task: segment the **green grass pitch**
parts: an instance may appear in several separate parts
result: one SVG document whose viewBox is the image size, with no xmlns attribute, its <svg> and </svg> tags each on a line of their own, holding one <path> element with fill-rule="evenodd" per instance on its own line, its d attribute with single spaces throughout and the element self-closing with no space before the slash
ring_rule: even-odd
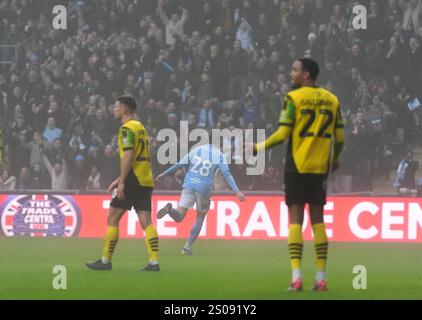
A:
<svg viewBox="0 0 422 320">
<path fill-rule="evenodd" d="M 161 273 L 146 273 L 138 270 L 146 264 L 146 254 L 143 239 L 121 239 L 115 253 L 112 271 L 90 271 L 85 266 L 85 262 L 100 257 L 102 239 L 60 238 L 11 238 L 1 237 L 0 242 L 0 299 L 195 299 L 380 299 L 422 299 L 422 272 L 422 252 L 420 244 L 368 243 L 331 243 L 329 249 L 328 272 L 329 292 L 308 292 L 314 276 L 314 254 L 312 242 L 305 242 L 303 266 L 305 292 L 291 293 L 286 291 L 290 275 L 286 241 L 251 241 L 199 240 L 195 246 L 196 256 L 182 256 L 180 250 L 185 241 L 181 239 L 160 239 Z M 352 270 L 355 265 L 364 265 L 367 269 L 367 290 L 355 290 L 352 285 L 354 276 Z M 55 265 L 64 265 L 67 269 L 67 290 L 54 290 L 52 284 L 55 275 L 52 271 Z"/>
</svg>

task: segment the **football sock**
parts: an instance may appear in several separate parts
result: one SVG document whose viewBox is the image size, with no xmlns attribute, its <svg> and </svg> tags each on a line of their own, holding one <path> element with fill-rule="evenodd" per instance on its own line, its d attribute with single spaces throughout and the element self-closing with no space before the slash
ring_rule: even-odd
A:
<svg viewBox="0 0 422 320">
<path fill-rule="evenodd" d="M 154 225 L 150 224 L 149 226 L 145 228 L 145 243 L 149 257 L 149 263 L 152 264 L 157 264 L 159 259 L 159 243 L 158 234 Z"/>
<path fill-rule="evenodd" d="M 292 281 L 295 281 L 302 278 L 301 271 L 300 269 L 293 269 L 292 272 Z"/>
<path fill-rule="evenodd" d="M 103 244 L 103 248 L 102 261 L 103 263 L 107 263 L 111 261 L 113 253 L 118 241 L 119 235 L 119 227 L 113 226 L 108 226 L 104 237 Z"/>
<path fill-rule="evenodd" d="M 288 243 L 289 255 L 291 263 L 292 275 L 292 280 L 294 281 L 301 276 L 300 272 L 302 255 L 303 248 L 302 227 L 300 224 L 290 224 L 289 229 Z"/>
<path fill-rule="evenodd" d="M 187 249 L 191 249 L 191 247 L 198 236 L 202 228 L 203 222 L 204 222 L 204 218 L 196 218 L 195 224 L 192 227 L 190 231 L 190 235 L 184 247 Z"/>
<path fill-rule="evenodd" d="M 318 281 L 322 280 L 326 280 L 326 272 L 318 271 L 317 271 L 315 280 L 316 279 Z"/>
<path fill-rule="evenodd" d="M 312 225 L 314 236 L 314 241 L 316 256 L 317 280 L 325 280 L 326 263 L 327 259 L 328 247 L 328 243 L 324 223 L 320 223 Z M 323 277 L 323 279 L 319 278 Z"/>
</svg>

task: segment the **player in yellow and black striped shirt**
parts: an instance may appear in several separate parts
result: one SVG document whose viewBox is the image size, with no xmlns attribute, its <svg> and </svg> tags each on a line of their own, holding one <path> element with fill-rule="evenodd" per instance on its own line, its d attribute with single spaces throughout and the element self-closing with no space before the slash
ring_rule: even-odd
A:
<svg viewBox="0 0 422 320">
<path fill-rule="evenodd" d="M 310 59 L 303 58 L 294 62 L 291 73 L 292 82 L 296 89 L 288 93 L 284 100 L 284 104 L 279 121 L 279 126 L 275 133 L 265 141 L 254 146 L 254 151 L 259 151 L 273 147 L 288 139 L 288 148 L 286 157 L 285 184 L 286 203 L 289 209 L 290 222 L 288 243 L 292 270 L 292 280 L 289 291 L 301 291 L 303 287 L 301 273 L 301 263 L 303 247 L 302 228 L 305 204 L 309 203 L 311 221 L 314 234 L 315 249 L 317 256 L 317 275 L 312 290 L 327 291 L 326 278 L 326 263 L 328 248 L 328 244 L 323 217 L 323 208 L 326 202 L 326 181 L 328 173 L 338 168 L 338 159 L 344 143 L 344 130 L 339 101 L 335 95 L 324 89 L 315 86 L 315 82 L 319 72 L 319 68 L 316 62 Z"/>
<path fill-rule="evenodd" d="M 118 241 L 119 226 L 119 222 L 124 213 L 134 207 L 138 215 L 139 220 L 142 227 L 145 232 L 145 242 L 149 256 L 149 264 L 142 270 L 147 271 L 159 271 L 158 256 L 158 235 L 156 229 L 151 220 L 151 198 L 154 185 L 150 159 L 150 153 L 148 145 L 148 134 L 142 123 L 133 117 L 137 106 L 135 99 L 131 96 L 122 96 L 117 99 L 114 109 L 114 113 L 116 118 L 121 120 L 122 124 L 119 130 L 118 137 L 118 145 L 121 162 L 120 167 L 120 176 L 108 187 L 108 192 L 113 191 L 113 198 L 110 204 L 108 219 L 108 227 L 104 238 L 102 259 L 86 264 L 90 269 L 101 270 L 110 270 L 112 266 L 111 261 L 113 253 Z"/>
</svg>

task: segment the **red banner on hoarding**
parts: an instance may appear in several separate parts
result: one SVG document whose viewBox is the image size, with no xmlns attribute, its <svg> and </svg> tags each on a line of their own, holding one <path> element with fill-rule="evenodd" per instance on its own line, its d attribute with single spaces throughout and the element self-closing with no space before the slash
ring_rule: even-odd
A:
<svg viewBox="0 0 422 320">
<path fill-rule="evenodd" d="M 1 227 L 0 231 L 7 236 L 27 235 L 32 236 L 57 236 L 102 237 L 106 228 L 107 213 L 110 201 L 109 195 L 40 195 L 0 195 L 1 210 L 0 215 Z M 325 208 L 325 217 L 327 236 L 333 241 L 422 242 L 422 204 L 419 198 L 378 198 L 330 197 Z M 199 237 L 213 239 L 286 239 L 288 235 L 288 211 L 282 196 L 249 196 L 246 202 L 240 203 L 235 197 L 227 195 L 216 195 L 212 197 L 210 209 Z M 176 207 L 180 196 L 170 195 L 154 195 L 152 205 L 153 220 L 161 238 L 186 238 L 195 218 L 194 209 L 190 210 L 182 223 L 176 223 L 168 216 L 156 221 L 156 212 L 170 201 Z M 143 232 L 139 225 L 136 213 L 131 211 L 121 220 L 120 237 L 143 237 Z M 303 228 L 305 241 L 312 239 L 312 230 L 308 214 L 306 214 Z"/>
</svg>

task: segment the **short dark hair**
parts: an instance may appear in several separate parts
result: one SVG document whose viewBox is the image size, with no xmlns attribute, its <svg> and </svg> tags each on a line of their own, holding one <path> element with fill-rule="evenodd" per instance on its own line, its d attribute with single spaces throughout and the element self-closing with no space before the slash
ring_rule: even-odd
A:
<svg viewBox="0 0 422 320">
<path fill-rule="evenodd" d="M 319 67 L 316 61 L 312 59 L 308 58 L 301 58 L 297 60 L 302 63 L 302 67 L 303 71 L 305 71 L 309 72 L 310 78 L 315 82 L 319 74 Z"/>
<path fill-rule="evenodd" d="M 125 105 L 133 112 L 136 110 L 137 106 L 137 105 L 136 101 L 134 97 L 130 95 L 124 95 L 120 96 L 115 100 Z"/>
</svg>

